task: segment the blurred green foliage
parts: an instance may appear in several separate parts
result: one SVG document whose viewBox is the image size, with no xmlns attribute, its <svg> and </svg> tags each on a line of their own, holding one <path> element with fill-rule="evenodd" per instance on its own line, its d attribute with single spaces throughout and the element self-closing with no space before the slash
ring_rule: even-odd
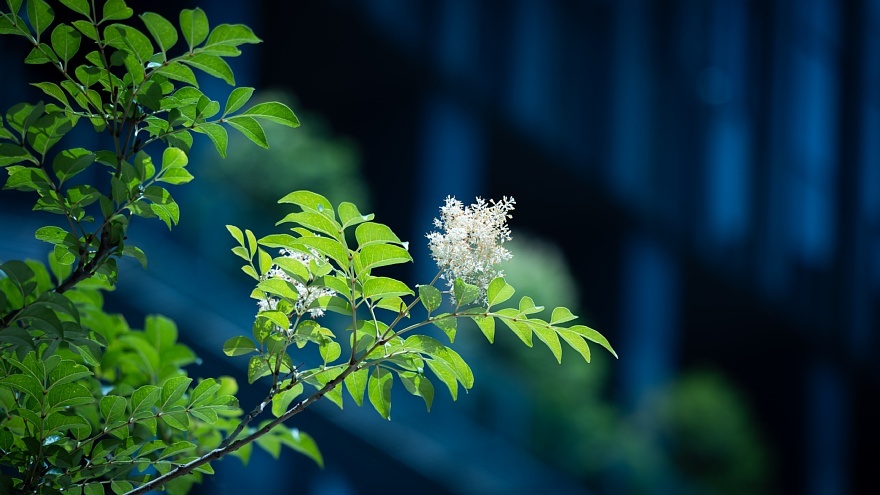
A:
<svg viewBox="0 0 880 495">
<path fill-rule="evenodd" d="M 646 399 L 632 411 L 623 411 L 612 402 L 610 356 L 600 353 L 593 354 L 590 369 L 574 366 L 548 366 L 510 339 L 498 339 L 502 352 L 493 356 L 517 372 L 516 380 L 526 388 L 524 395 L 531 398 L 531 415 L 530 447 L 535 454 L 598 489 L 626 493 L 676 493 L 713 494 L 768 493 L 772 488 L 770 456 L 751 417 L 747 403 L 720 371 L 686 371 L 677 376 L 670 384 Z M 509 245 L 517 260 L 504 266 L 506 277 L 512 285 L 540 300 L 553 300 L 575 309 L 579 304 L 576 278 L 559 247 L 518 231 Z M 564 361 L 571 359 L 572 353 L 565 353 Z"/>
</svg>

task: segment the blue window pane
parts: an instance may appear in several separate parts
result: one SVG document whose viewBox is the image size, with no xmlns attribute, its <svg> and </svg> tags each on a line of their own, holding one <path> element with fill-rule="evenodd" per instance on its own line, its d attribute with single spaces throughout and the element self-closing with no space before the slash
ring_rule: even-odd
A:
<svg viewBox="0 0 880 495">
<path fill-rule="evenodd" d="M 721 118 L 716 121 L 709 131 L 706 181 L 707 203 L 707 229 L 710 236 L 717 244 L 728 244 L 742 241 L 747 234 L 750 203 L 750 144 L 744 122 L 733 118 Z"/>
<path fill-rule="evenodd" d="M 794 227 L 792 231 L 791 247 L 804 262 L 814 265 L 826 264 L 833 253 L 834 246 L 835 192 L 837 86 L 830 61 L 826 58 L 797 51 L 794 55 L 793 72 L 791 76 L 791 124 L 789 138 L 791 177 L 790 221 Z"/>
<path fill-rule="evenodd" d="M 626 363 L 621 362 L 623 401 L 627 406 L 633 407 L 650 391 L 665 384 L 673 373 L 674 351 L 677 345 L 679 290 L 679 273 L 674 259 L 658 245 L 644 238 L 636 238 L 629 241 L 623 260 L 624 265 L 621 284 L 623 291 L 619 307 L 623 337 L 619 354 L 629 356 Z"/>
</svg>

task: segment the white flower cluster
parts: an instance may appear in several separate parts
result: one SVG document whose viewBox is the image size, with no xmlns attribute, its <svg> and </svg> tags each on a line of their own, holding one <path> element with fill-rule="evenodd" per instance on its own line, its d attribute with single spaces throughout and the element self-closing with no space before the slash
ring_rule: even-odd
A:
<svg viewBox="0 0 880 495">
<path fill-rule="evenodd" d="M 275 278 L 284 280 L 292 284 L 297 291 L 299 296 L 295 303 L 294 311 L 297 315 L 301 316 L 308 312 L 313 319 L 324 315 L 324 311 L 320 308 L 309 308 L 316 299 L 325 296 L 332 296 L 336 294 L 333 290 L 323 287 L 317 287 L 304 284 L 289 276 L 279 266 L 273 266 L 266 274 L 266 278 Z M 300 262 L 308 269 L 310 269 L 310 263 L 314 260 L 324 264 L 328 260 L 313 249 L 310 254 L 284 249 L 279 252 L 286 257 Z M 259 311 L 276 310 L 279 299 L 272 297 L 268 297 L 258 301 Z"/>
<path fill-rule="evenodd" d="M 427 235 L 432 256 L 442 271 L 441 277 L 447 281 L 447 285 L 451 288 L 456 277 L 479 288 L 484 299 L 489 283 L 496 277 L 503 276 L 503 271 L 496 266 L 502 261 L 509 260 L 513 255 L 501 245 L 511 237 L 506 221 L 512 216 L 508 213 L 514 209 L 515 202 L 513 198 L 503 197 L 501 201 L 488 203 L 480 197 L 476 198 L 476 203 L 466 207 L 453 197 L 447 197 L 439 219 L 434 220 L 434 226 L 444 232 L 432 232 Z"/>
</svg>

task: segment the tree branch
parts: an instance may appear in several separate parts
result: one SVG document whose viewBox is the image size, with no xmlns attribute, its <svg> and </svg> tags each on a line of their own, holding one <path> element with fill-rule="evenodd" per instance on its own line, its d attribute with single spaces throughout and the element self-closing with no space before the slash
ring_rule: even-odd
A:
<svg viewBox="0 0 880 495">
<path fill-rule="evenodd" d="M 299 413 L 318 400 L 341 383 L 351 373 L 360 367 L 358 362 L 346 367 L 341 374 L 328 382 L 314 394 L 300 402 L 284 414 L 248 436 L 223 447 L 219 447 L 199 458 L 176 468 L 126 493 L 125 495 L 137 495 L 146 493 L 172 480 L 191 473 L 197 468 L 212 461 L 220 458 L 252 442 L 268 433 L 275 427 Z"/>
</svg>

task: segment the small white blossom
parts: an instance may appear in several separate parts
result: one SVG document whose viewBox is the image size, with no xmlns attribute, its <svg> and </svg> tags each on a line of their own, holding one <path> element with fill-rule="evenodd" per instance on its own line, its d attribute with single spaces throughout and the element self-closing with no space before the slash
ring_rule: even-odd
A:
<svg viewBox="0 0 880 495">
<path fill-rule="evenodd" d="M 284 280 L 292 284 L 297 291 L 299 296 L 294 305 L 294 314 L 301 316 L 308 312 L 313 319 L 324 315 L 324 311 L 320 308 L 309 308 L 318 298 L 326 296 L 334 296 L 336 292 L 325 287 L 318 287 L 303 283 L 291 277 L 278 266 L 273 265 L 265 275 L 267 279 L 275 278 Z M 312 261 L 325 264 L 328 260 L 313 249 L 310 254 L 284 249 L 279 252 L 286 257 L 301 262 L 308 270 Z M 280 299 L 273 297 L 268 297 L 257 302 L 260 311 L 275 310 Z"/>
<path fill-rule="evenodd" d="M 489 284 L 495 277 L 503 276 L 503 271 L 498 266 L 499 262 L 511 259 L 512 255 L 502 244 L 511 238 L 506 221 L 512 216 L 508 213 L 514 209 L 515 202 L 513 198 L 503 197 L 501 201 L 488 203 L 480 197 L 476 198 L 476 203 L 466 207 L 453 197 L 447 197 L 439 219 L 434 219 L 434 224 L 437 229 L 442 229 L 444 233 L 432 232 L 427 235 L 432 256 L 442 271 L 441 277 L 447 281 L 447 285 L 451 288 L 456 277 L 479 288 L 484 299 Z"/>
</svg>

